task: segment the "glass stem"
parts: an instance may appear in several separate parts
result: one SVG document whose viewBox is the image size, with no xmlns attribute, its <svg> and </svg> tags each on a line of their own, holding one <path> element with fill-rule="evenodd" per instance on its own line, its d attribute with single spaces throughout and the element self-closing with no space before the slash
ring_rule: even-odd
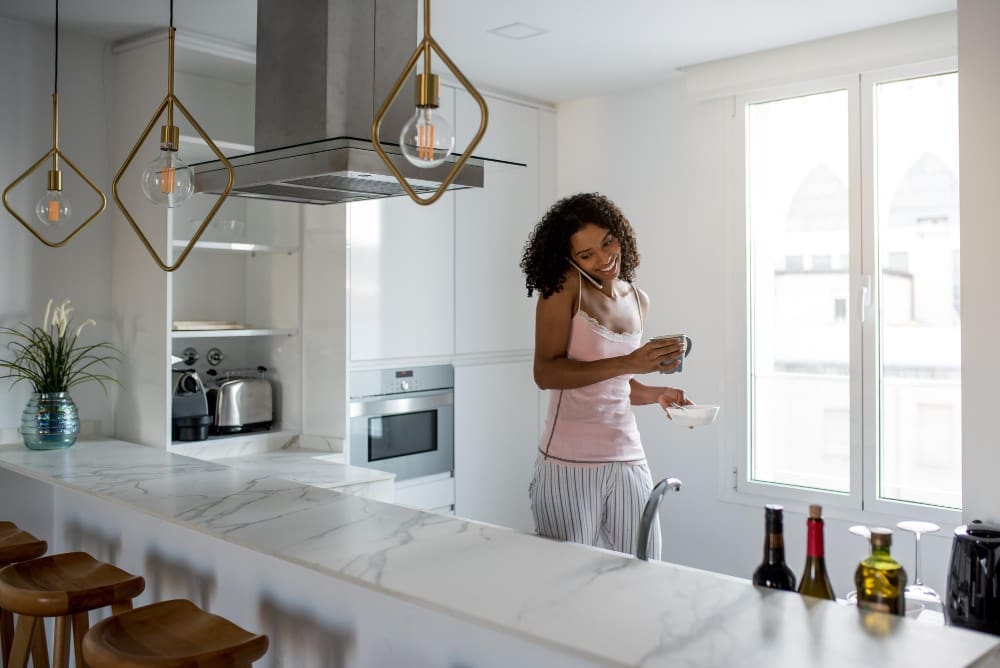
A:
<svg viewBox="0 0 1000 668">
<path fill-rule="evenodd" d="M 921 533 L 915 533 L 915 566 L 914 573 L 915 585 L 919 586 L 923 585 L 920 575 L 920 543 Z"/>
</svg>

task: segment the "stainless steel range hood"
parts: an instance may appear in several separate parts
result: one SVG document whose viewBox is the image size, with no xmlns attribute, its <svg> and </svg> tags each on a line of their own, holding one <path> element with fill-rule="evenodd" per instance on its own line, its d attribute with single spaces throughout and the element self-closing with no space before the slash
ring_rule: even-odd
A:
<svg viewBox="0 0 1000 668">
<path fill-rule="evenodd" d="M 419 40 L 417 0 L 258 0 L 254 153 L 230 158 L 235 174 L 231 195 L 301 203 L 330 204 L 406 194 L 369 142 L 371 122 Z M 429 170 L 412 166 L 401 154 L 396 141 L 404 123 L 413 112 L 413 83 L 411 77 L 381 125 L 383 147 L 417 193 L 434 192 L 451 169 L 451 161 Z M 227 181 L 227 171 L 220 161 L 195 164 L 197 192 L 221 193 Z M 471 156 L 449 189 L 484 186 L 484 159 Z"/>
<path fill-rule="evenodd" d="M 406 194 L 396 178 L 387 168 L 370 141 L 346 138 L 335 138 L 229 158 L 234 170 L 234 185 L 230 195 L 252 198 L 314 204 L 333 204 L 401 195 Z M 434 193 L 453 165 L 450 161 L 431 169 L 416 168 L 399 153 L 398 147 L 383 144 L 384 149 L 417 193 Z M 228 180 L 227 170 L 219 161 L 196 164 L 196 191 L 218 194 L 222 192 Z M 484 186 L 483 159 L 471 156 L 448 190 Z"/>
</svg>

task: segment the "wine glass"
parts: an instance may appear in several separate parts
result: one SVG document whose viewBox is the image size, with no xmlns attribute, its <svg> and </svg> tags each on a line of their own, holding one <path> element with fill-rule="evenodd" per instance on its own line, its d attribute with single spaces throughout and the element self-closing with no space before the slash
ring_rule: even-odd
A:
<svg viewBox="0 0 1000 668">
<path fill-rule="evenodd" d="M 920 539 L 923 534 L 938 532 L 941 528 L 934 523 L 921 521 L 902 521 L 897 523 L 897 528 L 913 533 L 915 537 L 915 547 L 914 582 L 905 587 L 905 596 L 907 600 L 919 601 L 927 607 L 938 611 L 942 611 L 942 602 L 940 597 L 933 589 L 922 582 L 920 574 Z"/>
</svg>

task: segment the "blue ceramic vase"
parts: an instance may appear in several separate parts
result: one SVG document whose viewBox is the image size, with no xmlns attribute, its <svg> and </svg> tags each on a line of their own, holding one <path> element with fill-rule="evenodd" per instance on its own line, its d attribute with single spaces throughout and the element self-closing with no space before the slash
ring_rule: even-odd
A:
<svg viewBox="0 0 1000 668">
<path fill-rule="evenodd" d="M 35 450 L 52 450 L 70 447 L 75 443 L 79 433 L 79 420 L 77 407 L 67 391 L 57 393 L 33 393 L 22 414 L 21 433 L 26 447 Z"/>
</svg>

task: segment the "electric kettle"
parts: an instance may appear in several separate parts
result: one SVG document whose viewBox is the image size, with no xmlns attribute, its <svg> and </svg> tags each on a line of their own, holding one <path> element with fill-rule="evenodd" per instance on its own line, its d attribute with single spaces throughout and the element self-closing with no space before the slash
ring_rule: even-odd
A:
<svg viewBox="0 0 1000 668">
<path fill-rule="evenodd" d="M 1000 635 L 1000 525 L 974 520 L 967 525 L 960 526 L 955 529 L 947 581 L 947 589 L 944 613 L 948 624 Z"/>
</svg>

